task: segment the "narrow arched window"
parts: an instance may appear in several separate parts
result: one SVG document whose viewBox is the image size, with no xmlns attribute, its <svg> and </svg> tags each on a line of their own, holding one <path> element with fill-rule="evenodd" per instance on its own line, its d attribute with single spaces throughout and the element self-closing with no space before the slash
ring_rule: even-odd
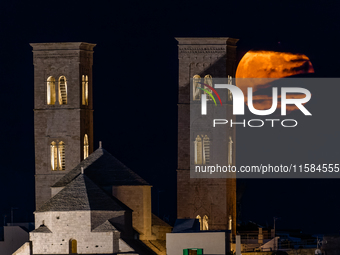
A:
<svg viewBox="0 0 340 255">
<path fill-rule="evenodd" d="M 200 228 L 200 230 L 203 230 L 202 220 L 200 215 L 197 215 L 196 218 L 197 219 L 199 220 Z"/>
<path fill-rule="evenodd" d="M 82 75 L 82 105 L 88 105 L 88 76 L 86 75 Z"/>
<path fill-rule="evenodd" d="M 88 77 L 86 74 L 85 79 L 85 102 L 87 106 L 88 104 Z"/>
<path fill-rule="evenodd" d="M 67 103 L 67 83 L 66 78 L 65 76 L 61 76 L 59 79 L 59 84 L 58 88 L 59 94 L 58 92 L 59 96 L 59 104 L 62 105 L 66 105 Z"/>
<path fill-rule="evenodd" d="M 229 136 L 228 149 L 228 161 L 229 165 L 233 165 L 233 143 L 232 138 L 233 137 Z"/>
<path fill-rule="evenodd" d="M 232 230 L 232 218 L 230 214 L 229 216 L 229 223 L 228 230 Z"/>
<path fill-rule="evenodd" d="M 210 141 L 208 136 L 206 134 L 203 139 L 203 164 L 209 164 L 210 162 Z"/>
<path fill-rule="evenodd" d="M 203 218 L 203 223 L 202 226 L 203 224 L 202 228 L 204 228 L 201 230 L 209 230 L 208 221 L 208 217 L 206 214 Z"/>
<path fill-rule="evenodd" d="M 77 254 L 77 241 L 75 239 L 71 239 L 69 242 L 69 253 L 72 254 Z"/>
<path fill-rule="evenodd" d="M 228 90 L 228 100 L 230 103 L 233 99 L 232 98 L 232 94 L 230 90 Z M 228 75 L 228 84 L 232 85 L 232 76 Z"/>
<path fill-rule="evenodd" d="M 64 142 L 60 141 L 62 142 L 59 142 L 58 147 L 58 169 L 61 170 L 65 170 L 65 146 Z"/>
<path fill-rule="evenodd" d="M 85 134 L 84 139 L 84 159 L 86 159 L 89 155 L 89 145 L 88 138 L 87 134 Z"/>
<path fill-rule="evenodd" d="M 194 77 L 193 75 L 193 100 L 200 100 L 201 96 L 201 89 L 198 88 L 202 87 L 200 83 L 201 81 L 201 77 L 199 75 L 195 75 Z"/>
<path fill-rule="evenodd" d="M 194 146 L 195 152 L 194 150 L 195 160 L 195 164 L 204 164 L 202 165 L 209 164 L 210 162 L 210 140 L 208 136 L 206 135 L 197 135 L 197 136 L 194 142 Z"/>
<path fill-rule="evenodd" d="M 195 164 L 202 164 L 202 140 L 200 136 L 198 134 L 194 142 L 195 154 L 194 153 L 195 157 Z"/>
<path fill-rule="evenodd" d="M 51 142 L 50 148 L 51 154 L 51 170 L 57 170 L 57 146 L 56 142 L 52 141 L 54 142 Z"/>
<path fill-rule="evenodd" d="M 210 86 L 211 88 L 212 86 L 212 76 L 208 74 L 208 76 L 207 74 L 204 78 L 204 84 L 206 84 Z M 204 90 L 204 94 L 207 94 L 207 100 L 212 100 L 211 96 L 205 91 Z M 205 86 L 204 85 L 204 89 L 210 92 L 211 94 L 212 92 L 212 91 L 209 87 Z"/>
<path fill-rule="evenodd" d="M 51 76 L 47 78 L 47 104 L 50 105 L 54 105 L 56 101 L 56 97 L 55 82 L 55 78 Z"/>
<path fill-rule="evenodd" d="M 82 75 L 82 105 L 83 105 L 87 104 L 85 102 L 85 75 Z"/>
</svg>

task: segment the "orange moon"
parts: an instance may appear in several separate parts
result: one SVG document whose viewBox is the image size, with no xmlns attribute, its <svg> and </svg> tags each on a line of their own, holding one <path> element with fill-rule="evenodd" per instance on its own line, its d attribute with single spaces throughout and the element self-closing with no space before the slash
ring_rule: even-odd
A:
<svg viewBox="0 0 340 255">
<path fill-rule="evenodd" d="M 309 59 L 306 55 L 302 54 L 297 54 L 281 52 L 267 51 L 248 51 L 243 57 L 239 63 L 236 73 L 236 78 L 281 78 L 304 73 L 314 73 L 313 67 Z"/>
<path fill-rule="evenodd" d="M 249 51 L 242 58 L 237 68 L 235 77 L 236 79 L 236 85 L 243 91 L 244 95 L 247 95 L 247 87 L 252 87 L 254 92 L 261 89 L 270 87 L 270 82 L 274 80 L 299 74 L 315 73 L 311 62 L 307 56 L 303 54 L 295 54 L 286 52 L 264 51 Z M 272 98 L 266 95 L 257 95 L 253 97 L 254 108 L 261 110 L 268 109 L 272 106 Z M 294 106 L 287 108 L 287 110 L 293 110 L 298 109 Z M 301 95 L 291 95 L 291 97 L 301 97 Z M 241 79 L 243 78 L 254 78 L 252 79 Z M 280 102 L 278 106 L 280 109 Z M 245 97 L 246 102 L 247 98 Z"/>
</svg>

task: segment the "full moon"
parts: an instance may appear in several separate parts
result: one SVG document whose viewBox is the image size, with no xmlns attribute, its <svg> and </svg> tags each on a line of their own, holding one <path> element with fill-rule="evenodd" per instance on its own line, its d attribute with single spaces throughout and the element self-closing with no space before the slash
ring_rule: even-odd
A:
<svg viewBox="0 0 340 255">
<path fill-rule="evenodd" d="M 249 51 L 242 58 L 237 68 L 235 77 L 236 79 L 236 85 L 243 91 L 244 95 L 247 95 L 247 87 L 253 87 L 253 92 L 270 87 L 270 82 L 282 78 L 300 74 L 314 73 L 314 69 L 311 62 L 307 56 L 303 54 L 295 54 L 286 52 L 264 51 Z M 261 95 L 261 93 L 257 93 L 253 98 L 255 108 L 260 110 L 269 109 L 272 104 L 272 98 L 267 95 Z M 298 94 L 295 95 L 291 94 L 290 97 L 302 97 Z M 289 110 L 291 111 L 297 109 L 296 107 L 292 106 Z M 278 108 L 280 108 L 280 103 L 278 103 Z M 245 96 L 245 103 L 247 99 Z"/>
<path fill-rule="evenodd" d="M 281 52 L 267 51 L 248 51 L 243 57 L 239 63 L 236 73 L 236 78 L 281 78 L 290 76 L 298 74 L 309 73 L 314 73 L 313 67 L 309 59 L 306 55 L 302 54 L 297 54 Z"/>
</svg>

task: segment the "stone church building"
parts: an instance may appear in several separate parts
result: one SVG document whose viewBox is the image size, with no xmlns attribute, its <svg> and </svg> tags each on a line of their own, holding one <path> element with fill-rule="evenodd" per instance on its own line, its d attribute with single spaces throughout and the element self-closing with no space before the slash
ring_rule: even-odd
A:
<svg viewBox="0 0 340 255">
<path fill-rule="evenodd" d="M 36 194 L 35 229 L 30 234 L 29 241 L 13 254 L 18 255 L 59 254 L 166 254 L 166 233 L 172 232 L 172 227 L 151 213 L 151 185 L 123 164 L 100 145 L 94 152 L 93 135 L 93 119 L 92 74 L 93 50 L 95 44 L 82 43 L 32 43 L 34 66 L 34 114 L 35 150 L 35 188 Z M 190 142 L 190 123 L 189 112 L 190 92 L 190 77 L 223 77 L 234 76 L 236 67 L 236 39 L 228 38 L 177 38 L 179 45 L 179 85 L 178 130 L 177 209 L 178 218 L 187 219 L 198 218 L 201 224 L 201 230 L 229 230 L 236 233 L 236 179 L 190 179 Z M 228 136 L 232 137 L 235 151 L 235 130 L 228 130 Z M 202 138 L 208 135 L 202 129 Z M 233 153 L 232 163 L 235 164 L 235 153 Z M 203 160 L 208 161 L 208 153 Z"/>
<path fill-rule="evenodd" d="M 35 223 L 36 229 L 30 232 L 29 241 L 14 253 L 15 255 L 49 254 L 165 254 L 165 234 L 171 232 L 172 227 L 151 213 L 151 185 L 123 164 L 100 146 L 97 150 L 93 152 L 93 123 L 92 70 L 94 44 L 82 43 L 32 43 L 34 63 L 34 107 L 36 200 Z"/>
</svg>

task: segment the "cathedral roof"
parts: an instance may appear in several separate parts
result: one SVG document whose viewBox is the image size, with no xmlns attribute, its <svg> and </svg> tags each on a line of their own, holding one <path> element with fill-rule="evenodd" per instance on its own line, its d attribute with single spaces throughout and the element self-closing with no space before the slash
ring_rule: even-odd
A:
<svg viewBox="0 0 340 255">
<path fill-rule="evenodd" d="M 36 212 L 61 211 L 79 211 L 83 210 L 116 211 L 121 211 L 132 210 L 125 205 L 116 198 L 107 194 L 86 176 L 83 174 L 81 174 L 68 184 L 68 185 L 39 208 Z"/>
<path fill-rule="evenodd" d="M 51 187 L 64 187 L 69 183 L 81 173 L 81 167 L 83 167 L 85 175 L 89 177 L 92 180 L 98 185 L 102 187 L 108 186 L 131 185 L 150 185 L 137 174 L 131 170 L 105 150 L 104 148 L 99 148 L 95 151 L 68 173 Z"/>
<path fill-rule="evenodd" d="M 106 220 L 104 223 L 92 230 L 92 232 L 107 232 L 118 231 L 117 228 L 114 227 L 110 221 Z"/>
</svg>

